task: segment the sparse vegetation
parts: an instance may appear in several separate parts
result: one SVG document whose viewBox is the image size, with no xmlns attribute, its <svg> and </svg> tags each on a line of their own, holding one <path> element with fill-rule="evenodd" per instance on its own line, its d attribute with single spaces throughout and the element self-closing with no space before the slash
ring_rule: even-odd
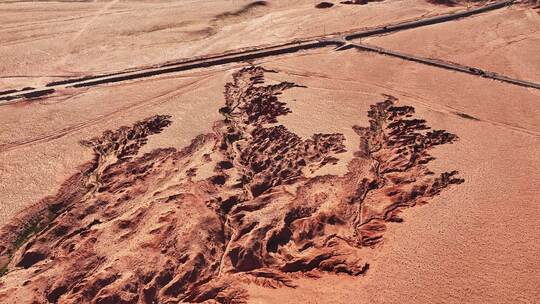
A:
<svg viewBox="0 0 540 304">
<path fill-rule="evenodd" d="M 39 220 L 35 220 L 29 222 L 26 226 L 18 235 L 13 243 L 12 249 L 7 252 L 8 260 L 0 269 L 0 277 L 6 274 L 9 270 L 8 266 L 12 260 L 14 252 L 18 249 L 22 247 L 33 235 L 38 233 L 42 228 L 39 224 Z"/>
<path fill-rule="evenodd" d="M 0 267 L 0 277 L 2 277 L 4 275 L 8 272 L 8 264 L 10 263 L 6 263 L 1 269 Z"/>
<path fill-rule="evenodd" d="M 320 9 L 329 8 L 334 6 L 334 4 L 329 2 L 320 2 L 320 3 L 315 6 L 315 7 Z"/>
<path fill-rule="evenodd" d="M 31 236 L 37 233 L 41 230 L 38 223 L 29 223 L 25 229 L 19 234 L 14 243 L 14 248 L 17 249 L 21 247 L 22 247 Z"/>
</svg>

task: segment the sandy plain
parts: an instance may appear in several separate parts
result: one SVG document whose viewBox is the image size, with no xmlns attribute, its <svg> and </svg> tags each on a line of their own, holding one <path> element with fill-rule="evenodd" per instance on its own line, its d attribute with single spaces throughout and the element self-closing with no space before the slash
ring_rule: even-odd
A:
<svg viewBox="0 0 540 304">
<path fill-rule="evenodd" d="M 539 91 L 356 50 L 337 51 L 326 49 L 258 60 L 255 64 L 278 73 L 265 73 L 266 83 L 290 82 L 303 86 L 286 90 L 279 97 L 292 111 L 277 121 L 302 138 L 318 133 L 343 133 L 345 152 L 336 155 L 339 160 L 335 165 L 318 168 L 315 175 L 346 173 L 360 141 L 351 126 L 367 126 L 369 107 L 391 95 L 397 99 L 397 105 L 413 106 L 418 117 L 425 119 L 430 127 L 458 135 L 457 141 L 434 148 L 429 168 L 436 172 L 457 170 L 465 182 L 449 187 L 420 206 L 402 210 L 403 223 L 387 223 L 382 242 L 361 251 L 370 268 L 360 276 L 319 272 L 316 278 L 301 276 L 292 279 L 296 287 L 267 288 L 250 280 L 241 286 L 247 293 L 243 300 L 253 303 L 534 303 L 539 295 L 539 208 L 540 128 Z M 326 10 L 314 9 L 315 1 L 275 1 L 237 15 L 248 1 L 116 2 L 103 3 L 41 2 L 17 2 L 0 4 L 4 16 L 0 37 L 9 42 L 0 46 L 2 89 L 42 85 L 53 80 L 162 63 L 171 60 L 318 35 L 409 20 L 465 8 L 435 5 L 422 1 L 380 1 L 365 5 L 338 5 Z M 217 110 L 224 105 L 223 88 L 246 63 L 235 64 L 82 89 L 66 89 L 51 97 L 0 106 L 0 195 L 1 225 L 7 224 L 45 196 L 55 194 L 63 182 L 81 170 L 81 165 L 93 159 L 92 151 L 78 142 L 158 114 L 171 115 L 172 124 L 149 139 L 136 156 L 167 146 L 182 150 L 196 135 L 208 133 L 223 116 Z M 465 19 L 366 39 L 367 43 L 399 51 L 474 66 L 521 79 L 540 81 L 537 45 L 540 16 L 531 5 L 517 5 Z M 6 303 L 30 303 L 33 295 L 24 292 L 23 282 L 49 280 L 41 292 L 50 294 L 51 283 L 59 274 L 49 273 L 50 279 L 32 279 L 31 270 L 44 269 L 47 259 L 26 267 L 16 264 L 25 257 L 21 251 L 10 264 L 8 273 L 0 279 L 0 295 Z M 74 299 L 62 294 L 55 301 L 69 303 Z M 212 175 L 212 170 L 200 165 L 201 176 Z M 136 247 L 137 238 L 128 244 Z"/>
<path fill-rule="evenodd" d="M 182 1 L 150 1 L 72 2 L 23 2 L 3 3 L 0 8 L 3 18 L 1 31 L 3 40 L 0 56 L 2 63 L 2 88 L 6 89 L 28 85 L 36 86 L 54 80 L 84 75 L 116 71 L 201 55 L 217 53 L 252 46 L 289 41 L 295 39 L 414 19 L 419 17 L 438 14 L 457 9 L 430 5 L 416 1 L 393 1 L 385 4 L 373 3 L 360 9 L 355 5 L 343 5 L 332 8 L 332 13 L 315 8 L 316 1 L 304 0 L 291 3 L 287 1 L 273 1 L 269 6 L 249 6 L 253 1 Z"/>
</svg>

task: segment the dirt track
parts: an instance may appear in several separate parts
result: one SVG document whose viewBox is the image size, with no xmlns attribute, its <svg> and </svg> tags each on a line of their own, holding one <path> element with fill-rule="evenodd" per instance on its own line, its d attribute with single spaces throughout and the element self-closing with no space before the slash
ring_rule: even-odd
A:
<svg viewBox="0 0 540 304">
<path fill-rule="evenodd" d="M 56 89 L 68 87 L 85 87 L 149 77 L 201 68 L 205 68 L 239 62 L 249 61 L 271 56 L 276 56 L 308 50 L 333 46 L 339 49 L 354 47 L 421 63 L 487 78 L 493 79 L 516 85 L 540 89 L 540 84 L 524 80 L 516 79 L 488 71 L 483 71 L 479 68 L 452 63 L 441 60 L 422 58 L 411 55 L 402 54 L 381 48 L 358 44 L 348 43 L 353 40 L 377 35 L 381 35 L 455 20 L 506 7 L 513 4 L 515 0 L 504 0 L 477 8 L 444 15 L 391 25 L 380 26 L 375 28 L 347 33 L 338 33 L 312 39 L 296 40 L 292 42 L 278 45 L 256 47 L 245 50 L 235 51 L 222 54 L 186 59 L 177 62 L 169 63 L 158 66 L 136 69 L 131 71 L 95 76 L 88 76 L 80 78 L 52 82 L 41 88 L 33 88 L 29 87 L 18 90 L 10 90 L 0 93 L 0 105 L 20 99 L 29 99 L 42 97 L 54 93 Z"/>
<path fill-rule="evenodd" d="M 379 47 L 358 43 L 351 43 L 350 46 L 363 51 L 368 51 L 390 56 L 419 63 L 459 72 L 490 79 L 496 80 L 515 85 L 532 88 L 540 90 L 540 84 L 525 80 L 515 79 L 496 73 L 477 68 L 449 62 L 437 59 L 425 58 L 389 50 Z"/>
</svg>

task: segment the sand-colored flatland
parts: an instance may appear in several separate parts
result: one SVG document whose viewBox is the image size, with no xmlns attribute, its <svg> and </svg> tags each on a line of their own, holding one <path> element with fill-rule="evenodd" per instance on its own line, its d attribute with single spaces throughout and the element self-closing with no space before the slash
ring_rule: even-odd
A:
<svg viewBox="0 0 540 304">
<path fill-rule="evenodd" d="M 3 76 L 0 83 L 3 89 L 24 86 L 35 86 L 56 80 L 83 75 L 115 71 L 201 55 L 217 53 L 251 46 L 288 41 L 298 38 L 320 35 L 412 19 L 428 15 L 433 15 L 458 9 L 430 5 L 420 1 L 408 0 L 385 3 L 374 3 L 362 7 L 346 5 L 333 7 L 331 12 L 315 8 L 313 0 L 291 1 L 271 1 L 266 5 L 249 6 L 252 1 L 238 1 L 220 0 L 216 1 L 185 0 L 179 1 L 41 2 L 17 2 L 0 4 L 0 11 L 3 17 L 0 33 L 2 40 L 0 54 Z"/>
<path fill-rule="evenodd" d="M 529 88 L 355 49 L 337 50 L 330 47 L 84 88 L 63 88 L 52 95 L 0 105 L 0 303 L 410 303 L 535 303 L 539 297 L 540 205 L 540 90 Z M 339 4 L 323 9 L 314 7 L 321 1 L 210 1 L 12 2 L 0 3 L 0 90 L 44 85 L 51 81 L 160 64 L 169 61 L 395 23 L 467 9 L 467 2 L 450 6 L 421 1 L 384 1 L 358 5 Z M 453 21 L 363 39 L 359 42 L 419 56 L 435 58 L 491 71 L 519 79 L 540 82 L 538 51 L 540 16 L 534 3 L 517 3 L 512 6 Z"/>
<path fill-rule="evenodd" d="M 540 43 L 540 15 L 537 11 L 519 6 L 513 6 L 501 10 L 465 19 L 459 22 L 440 24 L 384 36 L 366 39 L 366 42 L 379 46 L 406 53 L 415 54 L 419 56 L 443 59 L 463 64 L 470 65 L 512 77 L 540 82 L 540 54 L 537 50 Z"/>
</svg>

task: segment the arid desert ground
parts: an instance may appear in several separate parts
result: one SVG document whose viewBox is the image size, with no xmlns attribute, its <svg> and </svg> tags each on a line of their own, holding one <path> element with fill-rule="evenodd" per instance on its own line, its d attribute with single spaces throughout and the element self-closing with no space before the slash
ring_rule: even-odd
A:
<svg viewBox="0 0 540 304">
<path fill-rule="evenodd" d="M 0 303 L 491 303 L 538 303 L 540 298 L 540 48 L 540 1 L 387 0 L 371 1 L 198 0 L 24 1 L 0 1 Z"/>
</svg>

